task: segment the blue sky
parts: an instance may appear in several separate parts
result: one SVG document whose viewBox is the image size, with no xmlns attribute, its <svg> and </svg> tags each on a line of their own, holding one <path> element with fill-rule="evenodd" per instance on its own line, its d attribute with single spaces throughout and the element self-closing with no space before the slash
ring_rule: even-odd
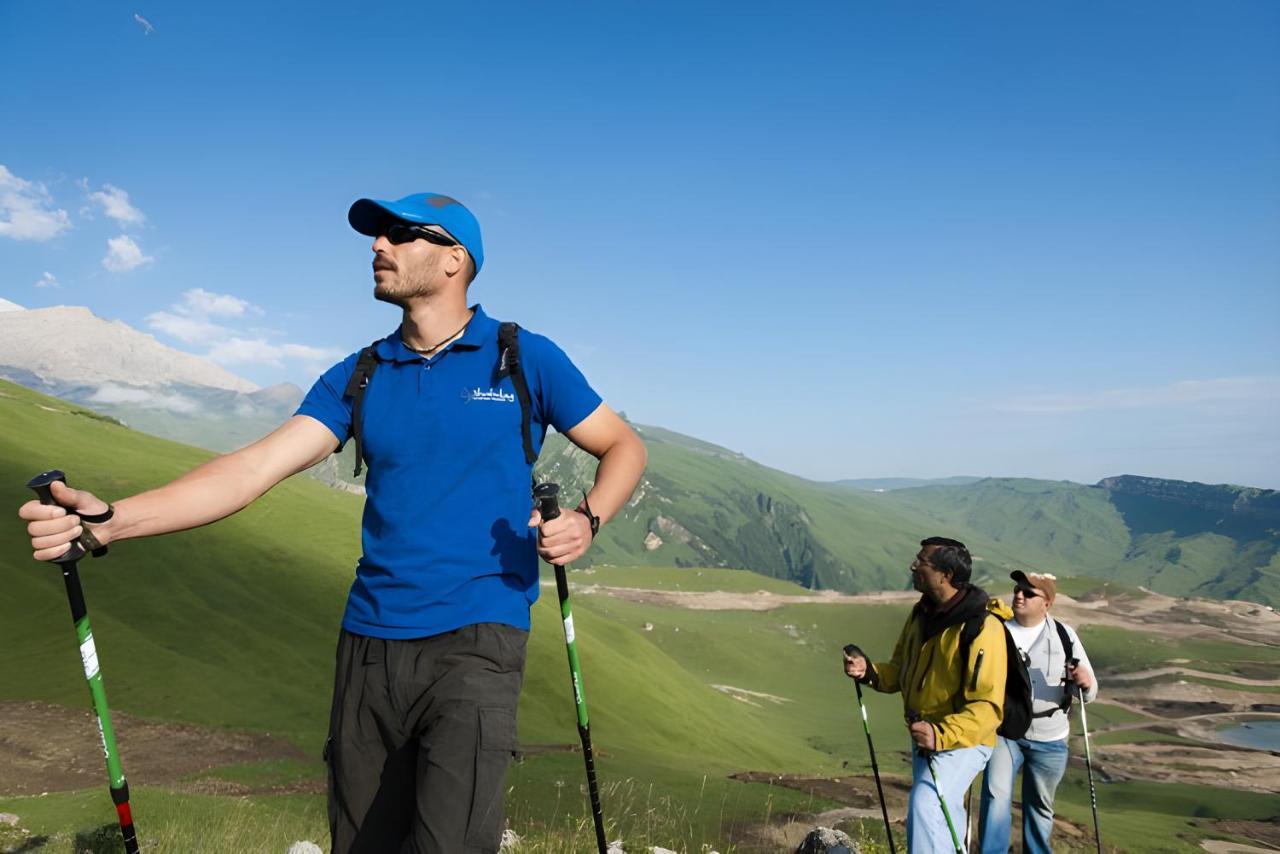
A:
<svg viewBox="0 0 1280 854">
<path fill-rule="evenodd" d="M 475 210 L 485 231 L 486 263 L 472 290 L 490 313 L 555 337 L 613 405 L 638 420 L 691 434 L 807 477 L 1018 475 L 1091 481 L 1120 472 L 1280 488 L 1280 6 L 1274 2 L 698 4 L 393 4 L 378 12 L 330 3 L 8 2 L 0 13 L 0 296 L 28 307 L 83 304 L 264 384 L 285 379 L 307 387 L 320 367 L 395 328 L 396 310 L 372 300 L 368 243 L 345 224 L 350 201 L 427 190 L 455 195 Z"/>
</svg>

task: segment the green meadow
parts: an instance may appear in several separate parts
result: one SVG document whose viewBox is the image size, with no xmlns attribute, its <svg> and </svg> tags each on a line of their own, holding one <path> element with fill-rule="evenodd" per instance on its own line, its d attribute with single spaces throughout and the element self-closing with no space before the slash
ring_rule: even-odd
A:
<svg viewBox="0 0 1280 854">
<path fill-rule="evenodd" d="M 308 759 L 270 757 L 207 770 L 168 785 L 131 777 L 140 838 L 165 851 L 281 851 L 296 839 L 326 844 L 320 751 L 326 727 L 336 632 L 358 549 L 359 498 L 295 477 L 243 512 L 206 529 L 114 546 L 108 559 L 83 561 L 81 571 L 111 707 L 143 719 L 283 736 Z M 810 818 L 843 804 L 769 782 L 738 782 L 729 775 L 749 771 L 830 779 L 870 773 L 853 687 L 840 670 L 840 647 L 856 641 L 873 656 L 888 656 L 908 608 L 903 604 L 796 603 L 765 611 L 681 609 L 611 597 L 593 586 L 686 591 L 809 593 L 790 582 L 737 569 L 607 566 L 603 558 L 587 570 L 571 572 L 577 633 L 610 838 L 623 838 L 631 851 L 658 844 L 680 851 L 765 851 L 760 826 Z M 509 773 L 508 817 L 528 851 L 589 851 L 590 832 L 564 646 L 553 587 L 536 604 L 518 727 L 523 752 Z M 164 483 L 210 455 L 134 432 L 66 403 L 0 382 L 0 504 L 13 510 L 28 497 L 25 480 L 46 468 L 61 467 L 78 484 L 110 499 Z M 89 704 L 58 571 L 31 561 L 23 526 L 13 517 L 0 527 L 0 645 L 0 702 L 35 700 L 81 709 Z M 1108 842 L 1125 851 L 1194 850 L 1209 818 L 1266 819 L 1279 813 L 1275 799 L 1222 789 L 1150 783 L 1106 784 L 1099 795 Z M 0 811 L 17 814 L 36 845 L 22 850 L 111 852 L 111 807 L 105 784 L 78 791 L 0 798 Z M 1120 671 L 1181 659 L 1231 666 L 1274 666 L 1274 650 L 1200 641 L 1148 645 L 1139 633 L 1099 628 L 1084 635 L 1094 660 Z M 905 779 L 907 740 L 899 699 L 870 692 L 866 703 L 883 773 Z M 1062 790 L 1063 813 L 1083 826 L 1090 822 L 1083 771 L 1072 766 Z M 1124 709 L 1099 707 L 1099 721 L 1126 722 Z M 877 825 L 858 827 L 875 851 Z M 237 785 L 236 794 L 216 794 L 217 784 Z M 129 743 L 121 740 L 125 769 L 130 767 Z M 0 834 L 0 852 L 18 842 Z"/>
</svg>

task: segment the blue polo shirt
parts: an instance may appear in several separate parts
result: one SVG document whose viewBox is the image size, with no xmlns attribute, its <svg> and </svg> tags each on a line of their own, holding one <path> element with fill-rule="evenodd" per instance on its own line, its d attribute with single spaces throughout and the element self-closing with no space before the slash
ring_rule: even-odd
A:
<svg viewBox="0 0 1280 854">
<path fill-rule="evenodd" d="M 427 637 L 485 621 L 530 628 L 529 607 L 539 595 L 535 530 L 527 526 L 532 507 L 530 465 L 525 461 L 520 426 L 521 412 L 510 377 L 497 378 L 499 323 L 477 307 L 464 336 L 428 360 L 404 346 L 399 329 L 376 344 L 379 363 L 363 398 L 362 435 L 367 468 L 361 554 L 342 625 L 353 633 L 388 639 Z M 548 425 L 563 433 L 573 428 L 600 405 L 601 399 L 569 359 L 550 339 L 521 329 L 521 360 L 531 395 L 531 432 L 535 450 L 540 450 Z M 342 396 L 359 355 L 355 352 L 320 376 L 296 412 L 324 423 L 342 444 L 351 436 L 352 400 Z"/>
</svg>

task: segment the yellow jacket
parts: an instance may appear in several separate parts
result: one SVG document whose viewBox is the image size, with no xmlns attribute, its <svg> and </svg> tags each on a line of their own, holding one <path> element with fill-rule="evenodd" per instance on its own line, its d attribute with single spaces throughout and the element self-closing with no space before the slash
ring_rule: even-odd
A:
<svg viewBox="0 0 1280 854">
<path fill-rule="evenodd" d="M 890 661 L 873 663 L 867 679 L 876 690 L 886 693 L 902 693 L 907 717 L 914 711 L 935 727 L 937 750 L 996 745 L 996 731 L 1002 720 L 1007 664 L 1003 620 L 1013 617 L 1009 607 L 999 599 L 990 599 L 982 589 L 970 586 L 962 600 L 942 615 L 934 614 L 923 599 L 913 609 L 900 634 Z M 984 618 L 982 628 L 970 646 L 967 661 L 960 661 L 960 638 L 966 620 L 989 611 L 1001 620 Z"/>
</svg>

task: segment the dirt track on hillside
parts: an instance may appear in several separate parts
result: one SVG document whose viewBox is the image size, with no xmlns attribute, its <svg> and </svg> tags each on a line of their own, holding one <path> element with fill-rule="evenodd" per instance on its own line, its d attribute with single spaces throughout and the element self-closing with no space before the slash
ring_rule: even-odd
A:
<svg viewBox="0 0 1280 854">
<path fill-rule="evenodd" d="M 0 796 L 38 795 L 45 792 L 77 790 L 105 785 L 106 774 L 96 719 L 92 712 L 36 702 L 0 702 L 0 769 Z M 132 780 L 155 784 L 172 784 L 213 768 L 239 763 L 278 759 L 311 759 L 285 739 L 267 735 L 205 728 L 189 725 L 152 722 L 114 711 L 111 716 L 126 775 Z M 208 780 L 189 786 L 198 790 L 237 794 L 236 784 Z"/>
<path fill-rule="evenodd" d="M 1143 591 L 1142 597 L 1094 598 L 1085 602 L 1060 593 L 1055 602 L 1054 614 L 1073 626 L 1102 625 L 1183 639 L 1198 638 L 1276 648 L 1280 660 L 1280 613 L 1255 603 L 1231 600 L 1182 599 Z M 797 604 L 909 604 L 919 599 L 919 594 L 908 591 L 890 591 L 856 594 L 822 591 L 809 594 L 778 594 L 763 590 L 748 592 L 660 590 L 577 583 L 570 586 L 577 595 L 602 595 L 633 602 L 694 610 L 729 610 L 766 611 Z M 1198 674 L 1207 678 L 1224 679 L 1216 674 Z M 1280 684 L 1280 680 L 1265 680 L 1259 684 Z"/>
<path fill-rule="evenodd" d="M 605 595 L 626 601 L 692 610 L 727 610 L 768 611 L 794 604 L 864 604 L 909 603 L 917 599 L 919 594 L 908 592 L 885 592 L 862 594 L 844 594 L 833 591 L 823 591 L 810 594 L 777 594 L 764 590 L 749 592 L 703 591 L 674 591 L 573 583 L 571 587 L 574 593 L 580 595 Z"/>
</svg>

